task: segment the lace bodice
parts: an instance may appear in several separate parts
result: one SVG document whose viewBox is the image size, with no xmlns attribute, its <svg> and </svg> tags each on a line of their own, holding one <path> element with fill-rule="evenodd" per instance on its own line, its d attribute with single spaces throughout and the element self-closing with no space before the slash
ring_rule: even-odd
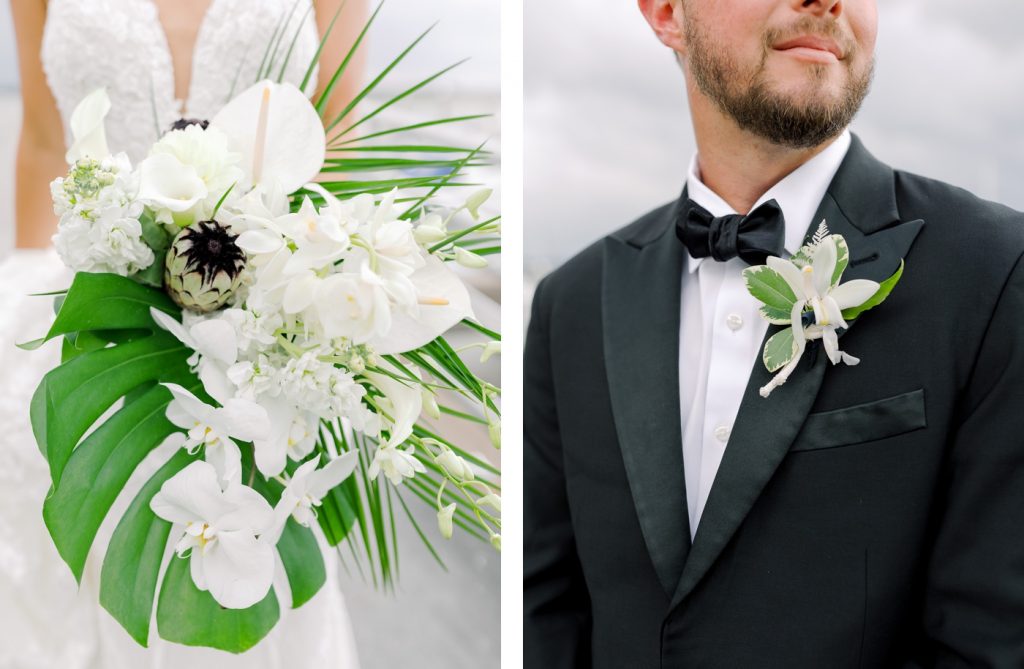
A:
<svg viewBox="0 0 1024 669">
<path fill-rule="evenodd" d="M 255 82 L 264 53 L 282 19 L 288 19 L 281 37 L 276 40 L 276 63 L 272 73 L 275 78 L 288 50 L 293 48 L 283 79 L 299 85 L 320 41 L 309 0 L 212 0 L 196 36 L 187 100 L 175 100 L 174 73 L 170 50 L 156 4 L 151 0 L 49 0 L 41 54 L 43 66 L 68 136 L 68 118 L 83 96 L 104 85 L 113 104 L 105 125 L 111 151 L 125 151 L 134 163 L 144 158 L 150 145 L 180 117 L 209 119 L 221 108 L 233 86 L 236 93 Z M 316 84 L 315 72 L 306 88 L 310 95 Z M 292 48 L 292 36 L 299 34 Z"/>
</svg>

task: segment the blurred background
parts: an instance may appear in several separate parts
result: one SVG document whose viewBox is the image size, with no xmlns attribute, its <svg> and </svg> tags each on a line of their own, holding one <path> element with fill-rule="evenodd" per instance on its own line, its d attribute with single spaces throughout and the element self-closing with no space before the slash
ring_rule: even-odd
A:
<svg viewBox="0 0 1024 669">
<path fill-rule="evenodd" d="M 447 572 L 437 566 L 405 518 L 397 518 L 401 565 L 400 579 L 395 594 L 383 594 L 356 572 L 341 575 L 342 587 L 354 629 L 363 669 L 387 669 L 411 665 L 428 668 L 493 669 L 500 665 L 499 554 L 488 545 L 457 532 L 449 543 L 436 537 L 436 512 L 411 498 L 410 507 L 446 563 Z M 499 4 L 495 1 L 469 0 L 389 0 L 369 33 L 367 76 L 372 78 L 425 29 L 437 21 L 437 27 L 385 81 L 366 106 L 371 108 L 446 66 L 464 58 L 470 60 L 390 110 L 377 126 L 394 127 L 433 118 L 481 113 L 494 115 L 464 127 L 442 126 L 419 138 L 434 144 L 476 145 L 486 140 L 496 165 L 475 170 L 472 178 L 497 190 L 484 213 L 492 216 L 500 210 L 499 176 L 500 136 Z M 0 3 L 0 260 L 9 253 L 13 245 L 14 161 L 21 116 L 16 51 L 8 1 Z M 500 262 L 492 255 L 490 267 L 463 275 L 471 284 L 474 308 L 479 322 L 499 330 L 498 294 Z M 452 436 L 452 440 L 493 461 L 498 460 L 483 428 Z M 497 358 L 476 371 L 493 383 L 499 383 Z M 459 347 L 459 333 L 452 333 L 453 346 Z"/>
<path fill-rule="evenodd" d="M 533 286 L 540 278 L 587 245 L 657 206 L 678 197 L 694 146 L 682 75 L 670 51 L 657 40 L 632 0 L 596 4 L 582 0 L 564 0 L 558 3 L 527 2 L 525 20 L 525 270 L 527 315 Z M 1018 34 L 1024 15 L 1024 3 L 1002 0 L 981 3 L 956 0 L 885 0 L 878 2 L 879 28 L 874 85 L 853 127 L 871 152 L 891 166 L 943 180 L 1018 209 L 1024 209 L 1024 44 Z"/>
</svg>

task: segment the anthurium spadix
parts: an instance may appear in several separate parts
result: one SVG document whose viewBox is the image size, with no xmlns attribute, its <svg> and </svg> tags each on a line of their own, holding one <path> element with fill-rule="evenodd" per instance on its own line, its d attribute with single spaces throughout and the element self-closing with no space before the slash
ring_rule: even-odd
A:
<svg viewBox="0 0 1024 669">
<path fill-rule="evenodd" d="M 170 383 L 164 383 L 174 398 L 167 407 L 166 416 L 173 425 L 188 431 L 183 447 L 191 451 L 203 447 L 206 461 L 211 463 L 221 480 L 227 482 L 239 479 L 241 471 L 241 456 L 239 448 L 233 439 L 249 442 L 270 430 L 270 423 L 265 409 L 255 402 L 240 398 L 229 399 L 223 407 L 213 407 L 204 403 L 183 387 Z"/>
<path fill-rule="evenodd" d="M 273 582 L 274 570 L 273 544 L 259 539 L 262 534 L 272 529 L 274 514 L 270 505 L 259 493 L 237 481 L 230 481 L 223 488 L 213 466 L 206 462 L 195 461 L 165 482 L 149 504 L 156 515 L 170 522 L 183 525 L 185 531 L 174 547 L 178 557 L 189 559 L 192 579 L 198 589 L 209 592 L 221 606 L 234 609 L 248 608 L 265 598 Z"/>
<path fill-rule="evenodd" d="M 763 303 L 759 311 L 770 323 L 791 326 L 776 333 L 766 342 L 762 358 L 768 370 L 777 373 L 770 382 L 760 389 L 760 394 L 767 398 L 775 388 L 784 384 L 795 369 L 809 341 L 821 339 L 828 359 L 833 364 L 857 365 L 859 359 L 839 349 L 838 336 L 850 327 L 849 321 L 882 302 L 902 275 L 902 267 L 891 277 L 883 283 L 862 279 L 839 283 L 848 264 L 849 253 L 845 240 L 839 235 L 829 235 L 823 221 L 813 241 L 789 259 L 770 256 L 765 265 L 749 267 L 743 271 L 748 292 Z"/>
<path fill-rule="evenodd" d="M 65 156 L 67 163 L 72 164 L 81 159 L 88 158 L 100 161 L 110 155 L 105 135 L 105 118 L 112 107 L 105 88 L 98 88 L 81 100 L 72 112 L 69 122 L 73 142 Z"/>
<path fill-rule="evenodd" d="M 263 80 L 244 91 L 227 103 L 210 122 L 227 135 L 232 149 L 242 154 L 242 162 L 247 186 L 278 187 L 286 193 L 294 192 L 315 177 L 322 168 L 326 150 L 326 138 L 322 122 L 314 107 L 298 87 L 290 83 L 276 83 L 269 80 Z"/>
</svg>

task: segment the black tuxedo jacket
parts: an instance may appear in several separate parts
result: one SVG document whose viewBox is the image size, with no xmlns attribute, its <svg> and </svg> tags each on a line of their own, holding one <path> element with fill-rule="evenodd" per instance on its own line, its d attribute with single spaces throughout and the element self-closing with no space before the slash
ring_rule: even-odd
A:
<svg viewBox="0 0 1024 669">
<path fill-rule="evenodd" d="M 862 359 L 858 366 L 830 366 L 823 350 L 807 355 L 790 379 L 767 399 L 757 393 L 771 376 L 758 359 L 753 371 L 692 546 L 689 538 L 679 416 L 678 357 L 680 281 L 684 250 L 674 235 L 674 204 L 662 207 L 586 249 L 540 283 L 535 295 L 525 355 L 525 667 L 548 669 L 583 667 L 624 669 L 712 667 L 733 668 L 1024 667 L 1024 268 L 1024 216 L 939 182 L 893 170 L 873 158 L 855 138 L 814 219 L 847 239 L 852 260 L 843 278 L 884 280 L 905 260 L 904 277 L 884 304 L 860 317 L 840 341 L 844 350 Z"/>
</svg>

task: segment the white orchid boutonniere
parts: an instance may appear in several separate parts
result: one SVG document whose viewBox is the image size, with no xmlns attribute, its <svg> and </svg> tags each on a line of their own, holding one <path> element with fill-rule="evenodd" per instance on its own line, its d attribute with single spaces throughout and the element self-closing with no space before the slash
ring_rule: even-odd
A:
<svg viewBox="0 0 1024 669">
<path fill-rule="evenodd" d="M 769 256 L 765 265 L 748 267 L 743 273 L 747 290 L 761 302 L 760 313 L 769 323 L 790 326 L 774 334 L 765 344 L 762 359 L 769 372 L 779 372 L 760 391 L 761 397 L 768 397 L 775 388 L 784 384 L 796 367 L 809 341 L 821 339 L 830 363 L 856 365 L 859 359 L 839 349 L 838 338 L 860 314 L 882 303 L 898 282 L 903 272 L 902 260 L 896 272 L 882 283 L 860 278 L 840 284 L 841 277 L 849 262 L 849 251 L 843 236 L 830 233 L 824 220 L 811 240 L 789 259 Z"/>
</svg>

